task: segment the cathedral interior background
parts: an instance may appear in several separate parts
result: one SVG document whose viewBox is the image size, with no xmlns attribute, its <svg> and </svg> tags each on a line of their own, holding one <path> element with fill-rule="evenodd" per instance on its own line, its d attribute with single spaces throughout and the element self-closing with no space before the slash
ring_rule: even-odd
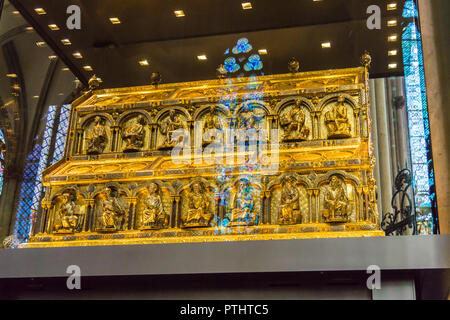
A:
<svg viewBox="0 0 450 320">
<path fill-rule="evenodd" d="M 275 6 L 271 0 L 245 2 L 225 0 L 184 2 L 178 1 L 94 1 L 0 0 L 0 194 L 0 239 L 4 248 L 23 248 L 326 238 L 418 236 L 448 234 L 450 225 L 448 184 L 449 148 L 445 129 L 450 120 L 443 108 L 449 89 L 435 84 L 433 76 L 446 80 L 448 41 L 429 40 L 445 38 L 445 33 L 431 32 L 426 20 L 432 12 L 435 24 L 445 24 L 435 8 L 449 6 L 442 1 L 432 7 L 427 0 L 370 1 L 362 0 L 287 1 Z M 71 17 L 70 4 L 81 8 L 80 28 L 70 29 Z M 380 28 L 370 27 L 369 16 L 379 8 Z M 437 62 L 427 64 L 431 54 Z"/>
</svg>

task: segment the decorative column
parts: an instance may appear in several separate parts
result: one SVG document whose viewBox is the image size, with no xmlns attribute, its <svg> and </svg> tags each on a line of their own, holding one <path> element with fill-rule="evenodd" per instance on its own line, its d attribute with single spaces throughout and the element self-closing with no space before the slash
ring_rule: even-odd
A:
<svg viewBox="0 0 450 320">
<path fill-rule="evenodd" d="M 87 232 L 92 232 L 94 231 L 95 221 L 95 215 L 94 208 L 95 200 L 93 199 L 86 199 L 87 205 L 87 209 L 86 218 L 84 222 L 83 230 Z"/>
<path fill-rule="evenodd" d="M 319 214 L 320 209 L 319 198 L 319 189 L 315 189 L 317 188 L 313 189 L 314 196 L 315 202 L 314 200 L 315 205 L 316 221 L 314 222 L 319 223 L 320 223 Z"/>
<path fill-rule="evenodd" d="M 127 200 L 130 207 L 129 212 L 128 226 L 128 230 L 133 230 L 135 229 L 136 221 L 136 210 L 137 198 L 135 197 L 128 197 Z"/>
<path fill-rule="evenodd" d="M 358 108 L 359 109 L 354 109 L 354 115 L 355 131 L 355 135 L 356 137 L 360 136 L 360 131 L 361 133 L 360 126 L 360 119 L 359 115 L 360 113 L 360 109 Z"/>
<path fill-rule="evenodd" d="M 377 200 L 377 204 L 379 211 L 380 217 L 382 214 L 382 206 L 380 190 L 381 190 L 380 166 L 378 142 L 378 136 L 376 110 L 376 105 L 375 84 L 375 80 L 370 80 L 370 100 L 369 104 L 370 108 L 370 117 L 369 119 L 371 123 L 370 127 L 371 131 L 371 138 L 373 150 L 372 149 L 372 154 L 375 158 L 374 175 L 376 180 L 377 192 L 378 195 Z"/>
<path fill-rule="evenodd" d="M 174 216 L 174 222 L 173 227 L 175 228 L 179 228 L 181 225 L 181 221 L 179 205 L 181 196 L 171 196 L 172 202 L 174 205 L 174 211 L 172 216 Z"/>
<path fill-rule="evenodd" d="M 74 151 L 74 153 L 78 155 L 81 154 L 82 150 L 83 140 L 83 129 L 79 128 L 77 130 L 76 128 L 76 133 L 77 137 L 75 146 Z"/>
<path fill-rule="evenodd" d="M 386 88 L 384 79 L 375 79 L 375 85 L 376 103 L 374 100 L 376 107 L 376 112 L 378 131 L 379 162 L 380 164 L 380 178 L 381 194 L 378 195 L 381 196 L 382 210 L 382 214 L 385 214 L 391 211 L 392 187 L 392 169 L 390 144 L 388 122 L 388 116 L 386 100 Z"/>
<path fill-rule="evenodd" d="M 264 208 L 265 216 L 264 223 L 267 224 L 271 224 L 271 194 L 270 190 L 266 190 L 265 192 L 264 190 L 265 200 L 265 210 Z"/>
<path fill-rule="evenodd" d="M 308 188 L 307 190 L 308 198 L 308 205 L 309 213 L 308 211 L 309 219 L 309 223 L 312 223 L 313 214 L 313 210 L 312 208 L 313 204 L 313 200 L 312 198 L 313 194 L 313 190 L 312 188 Z"/>
<path fill-rule="evenodd" d="M 42 208 L 43 210 L 41 214 L 39 226 L 39 233 L 44 233 L 46 230 L 46 220 L 48 219 L 49 211 L 50 211 L 52 202 L 43 200 L 42 203 Z"/>
</svg>

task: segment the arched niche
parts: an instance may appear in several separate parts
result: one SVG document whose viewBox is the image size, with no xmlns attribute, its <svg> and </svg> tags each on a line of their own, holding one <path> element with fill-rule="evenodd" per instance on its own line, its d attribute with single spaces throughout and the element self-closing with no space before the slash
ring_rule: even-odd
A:
<svg viewBox="0 0 450 320">
<path fill-rule="evenodd" d="M 358 134 L 357 130 L 359 118 L 357 119 L 355 110 L 359 107 L 350 95 L 346 94 L 333 94 L 327 96 L 322 99 L 318 106 L 318 110 L 320 111 L 319 126 L 319 139 L 342 139 L 354 137 Z"/>
<path fill-rule="evenodd" d="M 189 113 L 185 109 L 177 107 L 171 107 L 163 108 L 155 117 L 158 127 L 156 131 L 156 135 L 155 139 L 154 146 L 159 149 L 168 147 L 172 147 L 178 143 L 172 141 L 172 133 L 173 131 L 181 129 L 189 131 L 189 122 L 191 119 Z"/>
<path fill-rule="evenodd" d="M 268 183 L 268 189 L 270 192 L 270 221 L 274 224 L 299 224 L 309 222 L 311 217 L 311 207 L 310 194 L 308 194 L 308 188 L 311 188 L 311 183 L 308 179 L 297 174 L 284 174 Z M 294 198 L 299 198 L 294 203 Z M 288 218 L 289 214 L 292 216 Z"/>
<path fill-rule="evenodd" d="M 181 188 L 179 192 L 181 203 L 180 212 L 181 226 L 185 228 L 198 227 L 209 227 L 215 223 L 217 203 L 216 202 L 216 186 L 203 178 L 197 178 Z"/>
<path fill-rule="evenodd" d="M 160 181 L 151 181 L 138 187 L 135 192 L 136 202 L 135 215 L 136 215 L 134 227 L 141 230 L 152 230 L 169 228 L 172 215 L 173 199 L 171 195 L 171 192 L 165 184 Z"/>
<path fill-rule="evenodd" d="M 151 129 L 152 117 L 144 110 L 130 110 L 125 112 L 116 120 L 119 128 L 119 133 L 117 150 L 124 152 L 132 152 L 151 149 Z"/>
<path fill-rule="evenodd" d="M 82 121 L 81 126 L 82 130 L 81 149 L 81 154 L 96 154 L 107 153 L 111 151 L 112 145 L 112 135 L 111 128 L 114 122 L 110 115 L 105 113 L 94 113 L 87 118 Z"/>
<path fill-rule="evenodd" d="M 312 116 L 312 112 L 314 108 L 311 102 L 307 99 L 303 97 L 293 98 L 283 100 L 276 108 L 276 112 L 278 116 L 278 127 L 280 130 L 280 141 L 294 141 L 309 140 L 313 138 L 314 125 L 314 121 Z"/>
<path fill-rule="evenodd" d="M 356 188 L 358 185 L 355 179 L 346 173 L 338 172 L 329 172 L 328 174 L 318 179 L 317 184 L 319 191 L 319 222 L 356 222 L 358 209 L 360 208 L 360 200 Z M 339 221 L 339 217 L 341 217 L 344 211 L 346 212 L 347 220 Z"/>
</svg>

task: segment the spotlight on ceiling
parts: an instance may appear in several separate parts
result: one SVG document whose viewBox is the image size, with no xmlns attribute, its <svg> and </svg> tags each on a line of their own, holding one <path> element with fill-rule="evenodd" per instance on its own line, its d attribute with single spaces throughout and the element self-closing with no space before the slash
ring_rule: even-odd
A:
<svg viewBox="0 0 450 320">
<path fill-rule="evenodd" d="M 75 52 L 74 51 L 73 56 L 78 59 L 82 59 L 83 57 L 81 53 L 79 52 Z"/>
<path fill-rule="evenodd" d="M 391 69 L 396 69 L 397 67 L 397 63 L 390 63 L 389 65 L 388 63 L 388 68 Z"/>
<path fill-rule="evenodd" d="M 391 19 L 387 21 L 387 25 L 388 27 L 392 27 L 397 26 L 397 20 L 395 19 Z"/>
<path fill-rule="evenodd" d="M 112 17 L 110 18 L 109 19 L 112 24 L 120 24 L 121 22 L 119 18 L 115 17 Z"/>
<path fill-rule="evenodd" d="M 259 51 L 258 49 L 258 53 L 261 55 L 267 55 L 268 53 L 267 49 L 260 49 Z"/>
<path fill-rule="evenodd" d="M 331 48 L 331 43 L 329 42 L 325 42 L 321 44 L 321 47 L 324 48 Z"/>
<path fill-rule="evenodd" d="M 207 60 L 207 56 L 205 55 L 200 55 L 196 57 L 198 58 L 197 59 L 201 61 Z"/>
<path fill-rule="evenodd" d="M 387 10 L 389 11 L 398 9 L 397 8 L 397 3 L 394 2 L 392 3 L 387 4 Z"/>
<path fill-rule="evenodd" d="M 251 2 L 243 2 L 242 4 L 242 8 L 245 10 L 253 9 L 252 8 L 252 6 Z"/>
<path fill-rule="evenodd" d="M 36 46 L 41 47 L 45 47 L 46 45 L 47 44 L 43 41 L 37 41 L 36 44 Z"/>
<path fill-rule="evenodd" d="M 51 60 L 57 59 L 57 56 L 55 55 L 50 55 L 48 58 Z"/>
<path fill-rule="evenodd" d="M 84 66 L 83 69 L 85 69 L 87 71 L 93 71 L 92 67 L 88 65 Z"/>
<path fill-rule="evenodd" d="M 13 73 L 5 75 L 9 78 L 17 78 L 17 74 Z"/>
<path fill-rule="evenodd" d="M 61 29 L 55 24 L 49 24 L 48 26 L 52 31 L 56 31 Z"/>
<path fill-rule="evenodd" d="M 398 36 L 396 35 L 398 34 L 393 34 L 389 36 L 388 39 L 389 42 L 393 42 L 397 41 Z"/>
<path fill-rule="evenodd" d="M 175 10 L 174 12 L 175 16 L 179 18 L 180 17 L 184 17 L 185 15 L 184 11 L 182 10 Z"/>
<path fill-rule="evenodd" d="M 397 51 L 396 49 L 392 50 L 389 50 L 388 53 L 389 56 L 396 56 L 398 52 Z"/>
<path fill-rule="evenodd" d="M 65 46 L 71 45 L 71 41 L 68 39 L 63 39 L 61 40 L 62 44 L 67 45 Z"/>
<path fill-rule="evenodd" d="M 42 8 L 36 8 L 34 9 L 37 14 L 40 15 L 45 15 L 46 13 L 46 11 Z"/>
<path fill-rule="evenodd" d="M 148 66 L 149 64 L 148 60 L 141 60 L 140 62 L 139 60 L 139 64 L 142 66 Z"/>
</svg>

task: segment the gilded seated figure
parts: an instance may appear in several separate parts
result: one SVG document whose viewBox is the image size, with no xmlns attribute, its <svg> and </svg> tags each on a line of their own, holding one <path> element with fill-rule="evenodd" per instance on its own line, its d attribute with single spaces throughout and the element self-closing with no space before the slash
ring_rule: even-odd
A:
<svg viewBox="0 0 450 320">
<path fill-rule="evenodd" d="M 284 129 L 284 134 L 282 138 L 283 141 L 302 141 L 307 140 L 310 132 L 310 129 L 306 127 L 305 122 L 305 116 L 304 112 L 301 107 L 301 101 L 297 99 L 295 107 L 293 107 L 280 118 L 280 126 Z"/>
<path fill-rule="evenodd" d="M 200 183 L 196 182 L 191 187 L 189 193 L 187 197 L 188 201 L 188 205 L 187 214 L 183 219 L 183 223 L 184 227 L 205 227 L 210 225 L 210 222 L 213 216 L 210 212 L 211 208 L 210 207 L 211 203 L 207 196 L 204 192 L 204 187 Z"/>
<path fill-rule="evenodd" d="M 87 146 L 86 150 L 87 154 L 99 154 L 103 152 L 106 146 L 108 140 L 106 128 L 102 121 L 101 117 L 96 116 L 94 120 L 94 126 L 89 133 L 86 139 L 87 141 Z"/>
<path fill-rule="evenodd" d="M 330 110 L 325 113 L 325 124 L 328 130 L 328 138 L 331 139 L 347 138 L 351 137 L 351 125 L 348 116 L 347 112 L 347 108 L 345 104 L 345 99 L 343 96 L 339 96 L 336 105 Z"/>
<path fill-rule="evenodd" d="M 100 211 L 101 211 L 99 219 L 98 218 L 99 227 L 96 231 L 105 232 L 111 232 L 123 230 L 124 225 L 127 214 L 127 209 L 120 199 L 112 194 L 112 189 L 108 187 L 103 193 L 103 197 L 100 201 Z"/>
<path fill-rule="evenodd" d="M 175 146 L 178 142 L 176 141 L 172 141 L 172 136 L 175 131 L 181 129 L 187 130 L 187 126 L 186 122 L 181 115 L 176 113 L 175 110 L 170 110 L 168 118 L 161 124 L 160 128 L 161 132 L 164 136 L 164 140 L 162 144 L 159 148 L 171 148 Z"/>
<path fill-rule="evenodd" d="M 143 115 L 139 115 L 134 121 L 130 121 L 124 129 L 122 133 L 122 138 L 125 144 L 124 151 L 127 152 L 132 152 L 136 151 L 141 150 L 144 145 L 145 128 L 146 122 Z"/>
<path fill-rule="evenodd" d="M 346 190 L 344 187 L 345 183 L 335 175 L 331 177 L 329 185 L 326 187 L 324 197 L 324 206 L 323 215 L 325 222 L 346 222 L 348 221 L 350 205 Z"/>
<path fill-rule="evenodd" d="M 299 208 L 299 202 L 300 194 L 298 189 L 295 185 L 294 179 L 287 178 L 283 180 L 282 187 L 280 206 L 280 211 L 278 223 L 281 225 L 286 224 L 296 224 L 301 217 L 301 214 Z"/>
<path fill-rule="evenodd" d="M 169 220 L 169 216 L 164 212 L 163 205 L 161 197 L 159 193 L 159 188 L 157 184 L 151 183 L 148 188 L 148 195 L 144 198 L 143 202 L 143 206 L 141 221 L 141 230 L 161 229 L 167 227 Z"/>
<path fill-rule="evenodd" d="M 205 133 L 209 130 L 221 130 L 221 126 L 218 115 L 216 114 L 214 106 L 211 106 L 208 114 L 204 117 L 203 132 L 203 137 L 205 137 Z M 204 140 L 203 144 L 209 144 L 213 142 L 214 142 L 215 138 L 213 136 L 211 140 Z"/>
<path fill-rule="evenodd" d="M 59 213 L 60 217 L 60 223 L 55 224 L 55 233 L 72 233 L 78 230 L 79 221 L 79 217 L 76 213 L 76 205 L 72 198 L 71 194 L 65 192 L 62 196 L 62 202 Z"/>
<path fill-rule="evenodd" d="M 230 217 L 231 226 L 248 225 L 252 225 L 257 223 L 258 211 L 257 204 L 255 200 L 256 194 L 254 189 L 248 181 L 241 180 L 238 185 L 236 195 L 233 202 L 233 206 Z"/>
</svg>

